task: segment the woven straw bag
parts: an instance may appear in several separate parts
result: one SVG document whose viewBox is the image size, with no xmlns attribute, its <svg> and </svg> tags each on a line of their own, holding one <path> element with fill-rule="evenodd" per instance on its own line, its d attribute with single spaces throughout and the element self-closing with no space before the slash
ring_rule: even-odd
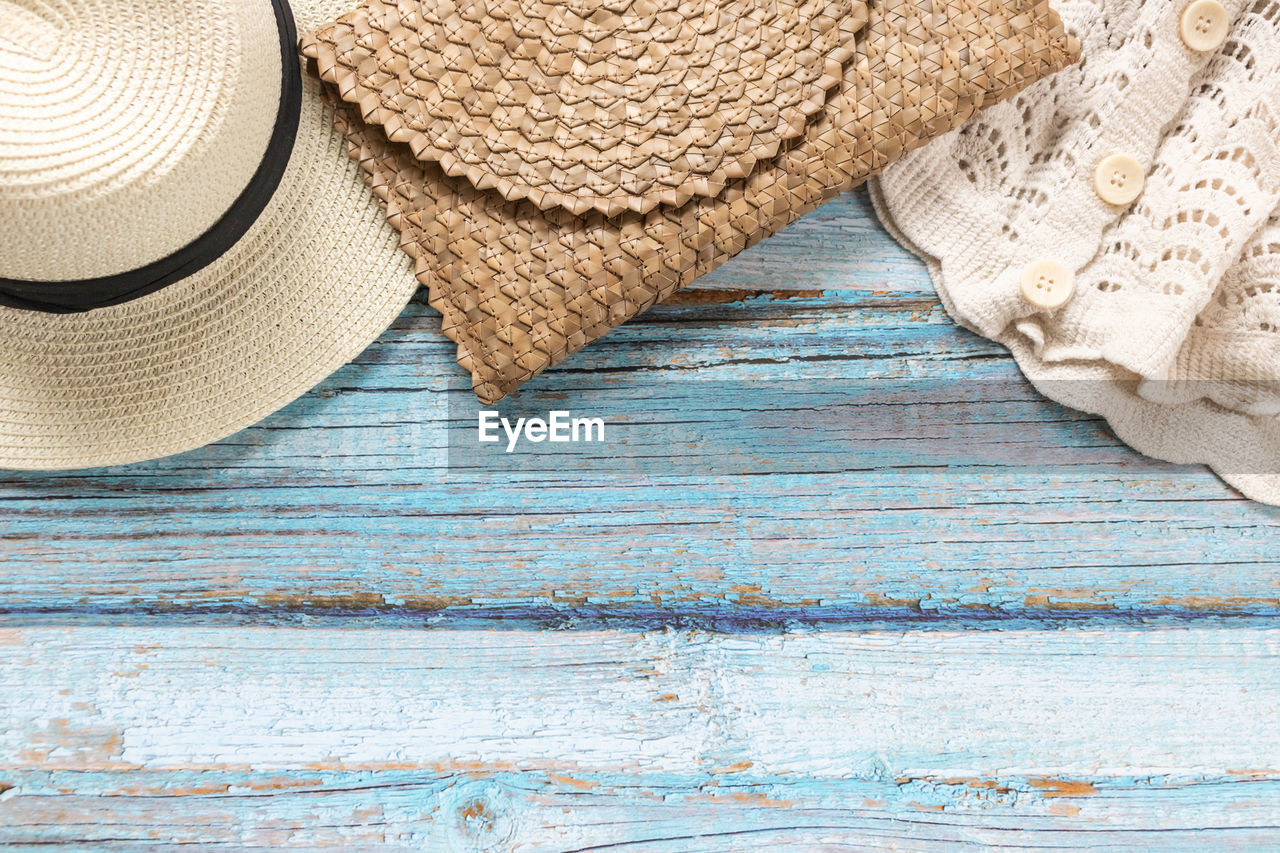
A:
<svg viewBox="0 0 1280 853">
<path fill-rule="evenodd" d="M 1079 47 L 1044 0 L 370 0 L 302 42 L 326 87 L 350 147 L 401 238 L 481 401 L 489 403 L 823 202 L 856 185 L 917 145 L 1076 59 Z"/>
</svg>

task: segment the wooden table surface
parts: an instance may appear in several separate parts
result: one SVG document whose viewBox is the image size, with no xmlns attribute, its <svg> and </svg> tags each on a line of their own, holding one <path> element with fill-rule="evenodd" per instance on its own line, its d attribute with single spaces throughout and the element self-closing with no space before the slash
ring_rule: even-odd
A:
<svg viewBox="0 0 1280 853">
<path fill-rule="evenodd" d="M 261 849 L 609 851 L 1280 848 L 1280 556 L 1273 550 L 1280 512 L 1245 500 L 1203 468 L 1147 460 L 1119 444 L 1102 421 L 1047 402 L 1024 384 L 1004 350 L 954 326 L 937 302 L 922 266 L 890 241 L 858 193 L 833 202 L 532 383 L 516 402 L 533 409 L 597 407 L 609 423 L 632 423 L 643 465 L 613 448 L 458 463 L 476 410 L 434 312 L 416 303 L 363 355 L 288 409 L 221 443 L 163 461 L 87 472 L 0 475 L 0 847 Z M 859 389 L 848 405 L 814 404 L 843 389 Z"/>
</svg>

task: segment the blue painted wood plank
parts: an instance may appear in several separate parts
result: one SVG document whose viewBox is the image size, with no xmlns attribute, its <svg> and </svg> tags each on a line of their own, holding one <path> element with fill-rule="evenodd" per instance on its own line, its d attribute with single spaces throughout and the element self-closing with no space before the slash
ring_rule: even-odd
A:
<svg viewBox="0 0 1280 853">
<path fill-rule="evenodd" d="M 874 284 L 877 288 L 931 291 L 927 277 L 913 255 L 890 238 L 878 222 L 866 191 L 859 189 L 833 199 L 762 243 L 733 259 L 696 283 L 699 288 L 745 288 L 763 291 L 818 289 L 862 289 Z"/>
<path fill-rule="evenodd" d="M 1279 512 L 1244 501 L 1203 470 L 1148 461 L 1124 449 L 1100 422 L 1038 399 L 1000 348 L 954 327 L 935 301 L 922 268 L 884 237 L 856 194 L 834 202 L 529 385 L 528 405 L 597 405 L 640 427 L 630 452 L 652 455 L 697 429 L 708 470 L 607 473 L 608 447 L 566 458 L 525 457 L 524 468 L 449 465 L 448 430 L 475 415 L 434 313 L 415 304 L 373 348 L 295 405 L 229 440 L 173 459 L 105 471 L 0 476 L 0 625 L 0 656 L 0 844 L 133 849 L 150 841 L 259 850 L 291 846 L 355 849 L 683 850 L 1072 848 L 1255 849 L 1280 845 L 1275 615 L 1280 611 L 1274 538 Z M 786 421 L 835 404 L 842 421 Z"/>
<path fill-rule="evenodd" d="M 449 471 L 444 444 L 450 405 L 440 392 L 451 357 L 426 313 L 410 314 L 380 345 L 304 401 L 219 445 L 171 459 L 90 474 L 13 474 L 0 479 L 0 612 L 24 621 L 37 612 L 171 617 L 204 611 L 248 613 L 254 620 L 293 619 L 300 613 L 353 612 L 459 619 L 506 616 L 520 624 L 574 624 L 630 615 L 648 624 L 674 618 L 744 626 L 793 621 L 1056 619 L 1276 615 L 1276 509 L 1241 500 L 1205 470 L 1147 460 L 1120 445 L 1098 421 L 1041 400 L 985 342 L 953 327 L 922 297 L 841 292 L 834 295 L 667 307 L 625 334 L 628 356 L 604 347 L 601 370 L 543 376 L 545 405 L 561 405 L 559 394 L 609 402 L 613 418 L 642 421 L 654 405 L 645 388 L 676 394 L 661 405 L 691 420 L 725 419 L 719 447 L 743 446 L 762 458 L 796 439 L 783 430 L 763 435 L 743 413 L 749 403 L 894 381 L 885 410 L 902 410 L 903 434 L 876 434 L 896 421 L 868 416 L 868 435 L 803 434 L 829 469 L 793 472 L 770 465 L 733 474 L 609 479 L 609 453 L 541 464 L 541 483 L 503 471 Z M 948 457 L 956 429 L 969 429 L 970 445 Z M 649 374 L 611 368 L 641 359 L 653 366 Z M 476 405 L 460 390 L 455 415 Z M 682 310 L 699 320 L 684 330 Z M 906 443 L 906 427 L 924 437 Z"/>
<path fill-rule="evenodd" d="M 642 423 L 659 407 L 665 414 L 644 440 L 661 452 L 680 422 L 761 464 L 646 478 L 590 448 L 572 460 L 523 458 L 541 482 L 503 470 L 450 470 L 446 445 L 448 428 L 475 416 L 465 390 L 441 393 L 459 378 L 432 315 L 418 306 L 377 345 L 307 398 L 229 441 L 171 459 L 91 473 L 7 474 L 0 478 L 0 618 L 27 623 L 43 612 L 68 621 L 100 614 L 164 620 L 206 611 L 268 621 L 347 613 L 412 621 L 506 618 L 517 624 L 592 624 L 626 617 L 648 625 L 675 618 L 735 630 L 801 621 L 832 625 L 885 621 L 1274 616 L 1280 609 L 1273 538 L 1280 511 L 1243 500 L 1203 469 L 1155 462 L 1128 451 L 1099 421 L 1042 400 L 993 345 L 955 327 L 924 293 L 838 291 L 823 295 L 667 305 L 578 357 L 592 365 L 547 373 L 525 397 L 540 406 L 595 400 L 611 419 Z M 818 395 L 885 392 L 878 416 L 850 408 L 836 431 L 810 419 L 804 429 L 759 430 L 752 404 L 806 412 Z M 795 471 L 768 459 L 794 453 L 797 444 L 819 458 Z"/>
<path fill-rule="evenodd" d="M 1072 849 L 1189 851 L 1269 849 L 1278 842 L 1273 816 L 1280 807 L 1280 784 L 1246 777 L 1148 777 L 1123 779 L 981 778 L 900 781 L 874 778 L 753 777 L 749 771 L 698 775 L 584 772 L 573 768 L 486 771 L 478 768 L 454 773 L 405 770 L 353 771 L 86 771 L 7 774 L 16 791 L 0 808 L 10 822 L 0 835 L 8 850 L 26 844 L 85 851 L 133 849 L 165 843 L 264 851 L 286 848 L 366 850 L 525 851 L 616 850 L 620 851 L 947 850 L 962 851 Z"/>
<path fill-rule="evenodd" d="M 981 847 L 1272 846 L 1280 842 L 1280 723 L 1280 631 L 1214 629 L 721 635 L 697 631 L 414 631 L 134 627 L 25 629 L 0 633 L 0 843 L 130 844 L 147 839 L 214 845 L 456 849 L 569 850 L 631 843 L 647 850 L 706 836 L 724 849 L 833 843 L 933 850 L 947 842 Z"/>
</svg>

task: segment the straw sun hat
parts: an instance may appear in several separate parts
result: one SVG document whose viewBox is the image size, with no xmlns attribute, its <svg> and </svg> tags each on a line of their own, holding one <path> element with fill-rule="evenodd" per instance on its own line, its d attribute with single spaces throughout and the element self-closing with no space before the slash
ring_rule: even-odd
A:
<svg viewBox="0 0 1280 853">
<path fill-rule="evenodd" d="M 296 37 L 343 11 L 346 0 L 0 0 L 0 409 L 0 467 L 54 469 L 124 463 L 181 452 L 229 435 L 287 404 L 365 348 L 402 310 L 416 286 L 410 262 L 320 102 L 318 81 L 301 73 Z"/>
</svg>

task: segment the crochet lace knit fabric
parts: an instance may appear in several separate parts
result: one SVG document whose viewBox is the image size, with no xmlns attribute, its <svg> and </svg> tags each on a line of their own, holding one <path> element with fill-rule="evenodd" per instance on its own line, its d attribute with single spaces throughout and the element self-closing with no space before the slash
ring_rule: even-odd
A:
<svg viewBox="0 0 1280 853">
<path fill-rule="evenodd" d="M 1083 59 L 891 166 L 870 189 L 878 211 L 890 231 L 926 261 L 945 307 L 960 324 L 1007 346 L 1040 392 L 1076 409 L 1103 415 L 1123 440 L 1148 455 L 1179 463 L 1205 463 L 1251 498 L 1280 505 L 1280 124 L 1280 1 L 1221 0 L 1232 23 L 1225 41 L 1212 53 L 1193 53 L 1179 37 L 1179 19 L 1187 0 L 1068 0 L 1054 3 L 1069 30 L 1081 39 Z M 1040 258 L 1055 260 L 1075 274 L 1074 294 L 1057 309 L 1038 309 L 1021 297 L 1019 278 L 1024 264 Z M 1098 161 L 1112 153 L 1131 154 L 1146 171 L 1145 187 L 1136 200 L 1123 209 L 1103 202 L 1095 192 L 1093 174 Z"/>
</svg>

